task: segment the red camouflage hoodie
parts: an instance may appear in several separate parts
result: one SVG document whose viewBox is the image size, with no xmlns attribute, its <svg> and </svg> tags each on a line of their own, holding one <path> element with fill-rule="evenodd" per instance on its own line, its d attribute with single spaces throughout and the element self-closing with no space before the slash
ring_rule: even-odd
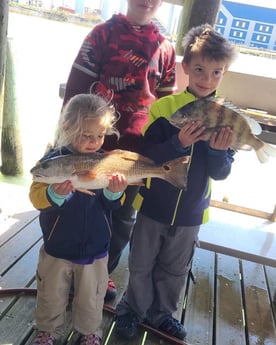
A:
<svg viewBox="0 0 276 345">
<path fill-rule="evenodd" d="M 98 25 L 88 34 L 83 43 L 74 62 L 67 82 L 64 100 L 64 104 L 73 96 L 80 93 L 96 92 L 101 94 L 110 101 L 111 97 L 119 115 L 117 126 L 121 135 L 119 142 L 115 136 L 107 136 L 105 140 L 104 149 L 109 150 L 120 148 L 135 151 L 139 151 L 139 138 L 143 128 L 148 120 L 148 112 L 150 104 L 156 99 L 174 92 L 175 88 L 175 52 L 170 42 L 161 35 L 157 26 L 153 23 L 143 26 L 133 26 L 123 14 L 117 14 L 104 23 Z"/>
</svg>

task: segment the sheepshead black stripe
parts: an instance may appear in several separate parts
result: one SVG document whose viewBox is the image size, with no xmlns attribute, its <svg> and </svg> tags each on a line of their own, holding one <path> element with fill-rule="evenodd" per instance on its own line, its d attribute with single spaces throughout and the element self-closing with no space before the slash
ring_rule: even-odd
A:
<svg viewBox="0 0 276 345">
<path fill-rule="evenodd" d="M 190 103 L 177 110 L 170 118 L 169 121 L 175 126 L 180 129 L 189 121 L 200 120 L 202 121 L 202 125 L 206 127 L 206 133 L 209 133 L 205 140 L 208 140 L 213 131 L 218 131 L 224 127 L 230 127 L 233 132 L 233 139 L 230 147 L 236 150 L 253 148 L 261 162 L 266 162 L 270 156 L 276 156 L 276 148 L 268 144 L 257 138 L 255 134 L 259 134 L 262 129 L 258 122 L 245 116 L 234 104 L 229 101 L 225 101 L 220 98 L 209 97 L 211 98 L 203 98 Z"/>
</svg>

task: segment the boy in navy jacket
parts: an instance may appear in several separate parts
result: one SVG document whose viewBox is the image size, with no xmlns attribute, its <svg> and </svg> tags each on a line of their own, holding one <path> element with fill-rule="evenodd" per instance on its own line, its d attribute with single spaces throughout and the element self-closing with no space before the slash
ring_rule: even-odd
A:
<svg viewBox="0 0 276 345">
<path fill-rule="evenodd" d="M 150 109 L 150 119 L 144 130 L 142 153 L 159 163 L 182 156 L 191 156 L 188 171 L 188 185 L 186 191 L 180 190 L 163 181 L 156 179 L 148 179 L 135 199 L 135 207 L 139 211 L 131 240 L 129 260 L 129 280 L 127 290 L 117 308 L 117 322 L 114 330 L 118 336 L 129 339 L 135 337 L 137 329 L 137 323 L 143 321 L 160 330 L 181 339 L 185 338 L 186 331 L 183 325 L 173 317 L 191 262 L 198 239 L 199 226 L 208 220 L 211 191 L 211 179 L 223 181 L 230 173 L 234 152 L 230 148 L 233 134 L 231 128 L 222 128 L 219 133 L 214 133 L 207 143 L 204 133 L 205 128 L 200 121 L 190 122 L 180 130 L 170 124 L 168 120 L 175 111 L 184 105 L 197 99 L 214 95 L 217 88 L 235 55 L 234 47 L 218 33 L 208 25 L 203 25 L 190 30 L 183 41 L 184 55 L 182 65 L 185 73 L 189 75 L 189 85 L 187 89 L 177 94 L 164 97 L 154 102 Z"/>
</svg>

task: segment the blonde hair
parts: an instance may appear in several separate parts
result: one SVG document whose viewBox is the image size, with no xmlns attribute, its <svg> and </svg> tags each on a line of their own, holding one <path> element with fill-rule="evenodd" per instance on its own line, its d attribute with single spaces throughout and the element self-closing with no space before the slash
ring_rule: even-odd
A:
<svg viewBox="0 0 276 345">
<path fill-rule="evenodd" d="M 219 33 L 208 24 L 204 24 L 193 28 L 188 31 L 183 40 L 182 45 L 184 52 L 183 58 L 183 62 L 188 64 L 194 56 L 200 56 L 204 59 L 220 61 L 225 61 L 228 68 L 236 57 L 237 53 L 234 45 L 226 39 Z"/>
<path fill-rule="evenodd" d="M 100 117 L 105 117 L 104 125 L 107 127 L 106 135 L 110 135 L 114 134 L 119 138 L 119 133 L 115 126 L 117 119 L 114 107 L 109 103 L 104 100 L 101 96 L 93 94 L 79 94 L 72 97 L 65 106 L 61 114 L 58 124 L 56 133 L 55 144 L 56 147 L 69 146 L 73 146 L 77 141 L 79 137 L 83 132 L 85 128 L 85 121 L 97 119 Z"/>
</svg>

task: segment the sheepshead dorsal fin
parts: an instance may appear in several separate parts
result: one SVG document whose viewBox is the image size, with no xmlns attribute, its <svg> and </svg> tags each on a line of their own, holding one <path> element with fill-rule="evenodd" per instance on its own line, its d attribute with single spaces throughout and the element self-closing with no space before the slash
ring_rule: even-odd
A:
<svg viewBox="0 0 276 345">
<path fill-rule="evenodd" d="M 252 133 L 256 135 L 257 135 L 261 134 L 262 130 L 262 128 L 260 124 L 255 120 L 254 119 L 249 117 L 244 114 L 241 114 L 246 120 L 251 129 Z"/>
<path fill-rule="evenodd" d="M 211 97 L 206 99 L 212 102 L 215 102 L 228 108 L 242 116 L 247 122 L 253 134 L 257 135 L 261 133 L 262 131 L 261 125 L 255 120 L 244 114 L 239 107 L 231 102 L 231 101 L 221 97 Z"/>
<path fill-rule="evenodd" d="M 212 97 L 207 97 L 206 100 L 217 103 L 221 105 L 225 105 L 225 98 L 221 97 L 217 97 L 211 96 Z"/>
</svg>

